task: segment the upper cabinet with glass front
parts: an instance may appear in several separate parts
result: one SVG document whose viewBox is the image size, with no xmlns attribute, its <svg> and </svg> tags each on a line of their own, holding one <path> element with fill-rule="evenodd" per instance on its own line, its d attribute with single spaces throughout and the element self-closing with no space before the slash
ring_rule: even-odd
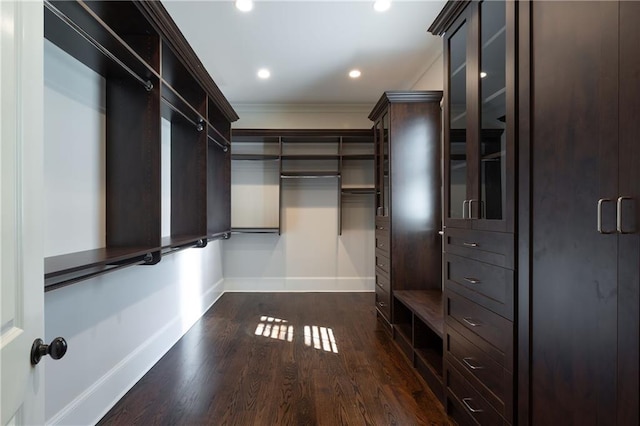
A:
<svg viewBox="0 0 640 426">
<path fill-rule="evenodd" d="M 445 76 L 446 82 L 444 108 L 445 204 L 445 226 L 507 232 L 513 232 L 513 207 L 514 175 L 514 81 L 513 76 L 515 6 L 513 2 L 500 0 L 455 2 L 451 5 L 464 11 L 448 15 L 457 17 L 453 21 L 435 21 L 430 30 L 433 34 L 444 35 Z"/>
</svg>

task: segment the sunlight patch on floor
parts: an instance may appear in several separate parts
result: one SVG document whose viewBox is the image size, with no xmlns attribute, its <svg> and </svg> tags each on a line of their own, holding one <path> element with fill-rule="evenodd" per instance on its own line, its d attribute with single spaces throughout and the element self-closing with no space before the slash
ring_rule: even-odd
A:
<svg viewBox="0 0 640 426">
<path fill-rule="evenodd" d="M 276 340 L 293 342 L 294 334 L 294 327 L 286 320 L 269 316 L 261 316 L 254 333 L 257 336 L 266 337 Z M 338 349 L 335 337 L 332 329 L 327 327 L 305 325 L 303 334 L 305 346 L 332 353 L 338 353 Z"/>
</svg>

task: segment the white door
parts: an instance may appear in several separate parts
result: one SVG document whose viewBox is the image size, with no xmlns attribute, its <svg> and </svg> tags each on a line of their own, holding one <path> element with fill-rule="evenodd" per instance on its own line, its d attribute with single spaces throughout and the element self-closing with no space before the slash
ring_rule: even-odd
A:
<svg viewBox="0 0 640 426">
<path fill-rule="evenodd" d="M 36 1 L 0 1 L 0 237 L 0 425 L 44 424 L 44 375 L 42 363 L 35 367 L 30 365 L 30 349 L 34 339 L 43 337 L 44 328 L 43 315 L 43 287 L 42 208 L 43 174 L 42 114 L 43 82 L 43 4 Z"/>
</svg>

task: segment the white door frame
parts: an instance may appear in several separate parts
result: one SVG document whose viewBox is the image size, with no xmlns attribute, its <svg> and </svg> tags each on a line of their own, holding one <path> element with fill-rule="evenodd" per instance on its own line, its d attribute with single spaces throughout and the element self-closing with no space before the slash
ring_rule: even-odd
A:
<svg viewBox="0 0 640 426">
<path fill-rule="evenodd" d="M 43 5 L 41 1 L 0 1 L 0 237 L 0 425 L 44 424 L 44 372 L 42 363 L 36 367 L 30 365 L 30 349 L 34 339 L 44 337 L 43 245 L 42 241 L 43 229 L 43 42 Z"/>
</svg>

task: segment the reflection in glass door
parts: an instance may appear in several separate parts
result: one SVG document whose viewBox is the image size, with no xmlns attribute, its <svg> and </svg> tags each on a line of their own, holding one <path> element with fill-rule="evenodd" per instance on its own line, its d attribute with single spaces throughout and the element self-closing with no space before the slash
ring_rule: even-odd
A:
<svg viewBox="0 0 640 426">
<path fill-rule="evenodd" d="M 466 77 L 467 71 L 466 57 L 467 33 L 467 24 L 465 21 L 448 40 L 449 56 L 449 122 L 450 126 L 449 145 L 449 201 L 447 217 L 459 219 L 468 218 L 467 185 L 467 113 L 466 109 L 467 97 Z"/>
<path fill-rule="evenodd" d="M 502 0 L 482 1 L 480 8 L 481 49 L 480 54 L 480 142 L 479 146 L 480 170 L 480 218 L 490 220 L 501 220 L 505 218 L 506 194 L 506 92 L 506 2 Z"/>
</svg>

